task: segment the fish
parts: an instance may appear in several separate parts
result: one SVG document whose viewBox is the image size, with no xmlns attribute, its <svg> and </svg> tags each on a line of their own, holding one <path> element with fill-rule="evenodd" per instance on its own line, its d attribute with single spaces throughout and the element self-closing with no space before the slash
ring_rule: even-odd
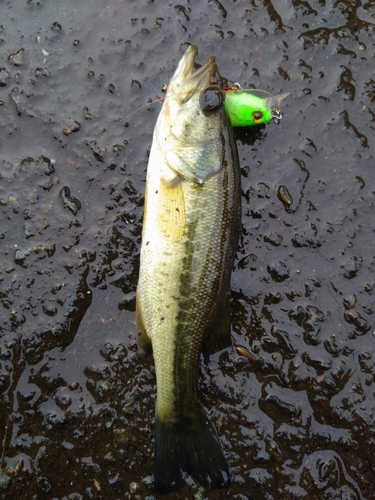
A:
<svg viewBox="0 0 375 500">
<path fill-rule="evenodd" d="M 136 295 L 136 318 L 139 353 L 144 354 L 152 351 L 155 365 L 157 390 L 154 431 L 154 480 L 156 492 L 165 493 L 181 488 L 188 474 L 210 489 L 228 487 L 231 482 L 229 468 L 217 433 L 200 402 L 198 395 L 198 372 L 201 355 L 208 356 L 230 345 L 230 279 L 237 249 L 241 216 L 240 173 L 237 147 L 223 104 L 223 82 L 214 57 L 210 57 L 204 65 L 194 71 L 197 47 L 190 44 L 178 65 L 170 81 L 163 105 L 155 126 L 147 171 L 139 278 Z"/>
</svg>

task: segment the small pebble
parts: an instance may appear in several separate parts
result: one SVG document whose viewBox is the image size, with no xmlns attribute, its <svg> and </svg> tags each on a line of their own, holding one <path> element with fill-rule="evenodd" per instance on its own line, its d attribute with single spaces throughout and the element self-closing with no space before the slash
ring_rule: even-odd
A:
<svg viewBox="0 0 375 500">
<path fill-rule="evenodd" d="M 137 493 L 136 492 L 139 488 L 139 484 L 135 482 L 131 482 L 129 486 L 129 490 L 131 494 Z"/>
</svg>

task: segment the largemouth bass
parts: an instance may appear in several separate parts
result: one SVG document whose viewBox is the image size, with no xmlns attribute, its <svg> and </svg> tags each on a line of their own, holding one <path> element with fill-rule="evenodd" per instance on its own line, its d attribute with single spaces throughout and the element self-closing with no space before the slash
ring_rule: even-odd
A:
<svg viewBox="0 0 375 500">
<path fill-rule="evenodd" d="M 230 486 L 229 469 L 216 431 L 199 402 L 197 394 L 199 360 L 202 350 L 206 356 L 230 344 L 230 277 L 237 247 L 240 218 L 240 178 L 237 148 L 223 106 L 223 83 L 213 56 L 198 70 L 193 72 L 197 48 L 190 45 L 180 62 L 169 84 L 165 100 L 154 130 L 153 142 L 148 164 L 139 281 L 137 291 L 137 322 L 140 352 L 146 352 L 152 346 L 156 370 L 157 388 L 154 447 L 154 476 L 156 490 L 164 493 L 180 487 L 188 473 L 210 489 Z"/>
</svg>

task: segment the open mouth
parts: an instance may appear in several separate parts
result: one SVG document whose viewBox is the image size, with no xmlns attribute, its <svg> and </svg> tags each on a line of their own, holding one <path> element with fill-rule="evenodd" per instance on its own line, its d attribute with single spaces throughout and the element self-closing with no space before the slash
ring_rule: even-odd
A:
<svg viewBox="0 0 375 500">
<path fill-rule="evenodd" d="M 200 82 L 201 77 L 205 75 L 207 71 L 212 71 L 213 67 L 215 64 L 215 57 L 210 57 L 203 66 L 194 72 L 195 59 L 198 53 L 198 48 L 194 45 L 190 45 L 186 51 L 177 68 L 169 84 L 169 88 L 175 85 L 184 85 L 194 81 Z"/>
</svg>

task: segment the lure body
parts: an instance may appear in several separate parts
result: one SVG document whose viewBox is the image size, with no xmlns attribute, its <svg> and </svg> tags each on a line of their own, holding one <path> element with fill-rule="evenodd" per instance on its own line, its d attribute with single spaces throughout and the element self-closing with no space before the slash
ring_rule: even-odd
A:
<svg viewBox="0 0 375 500">
<path fill-rule="evenodd" d="M 290 94 L 286 93 L 274 97 L 262 98 L 241 89 L 239 90 L 227 90 L 225 93 L 225 98 L 224 105 L 226 113 L 230 122 L 233 127 L 244 127 L 262 124 L 271 121 L 272 119 L 279 120 L 281 116 L 279 109 L 280 101 Z"/>
</svg>

